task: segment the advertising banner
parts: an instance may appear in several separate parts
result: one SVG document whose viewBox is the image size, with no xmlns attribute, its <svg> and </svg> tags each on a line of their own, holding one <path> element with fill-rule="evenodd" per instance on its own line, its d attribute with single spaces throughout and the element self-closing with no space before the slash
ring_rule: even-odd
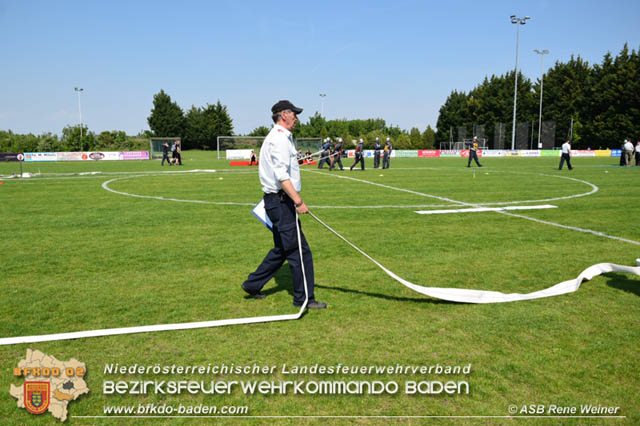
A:
<svg viewBox="0 0 640 426">
<path fill-rule="evenodd" d="M 424 158 L 435 157 L 440 157 L 440 150 L 418 150 L 418 157 Z"/>
<path fill-rule="evenodd" d="M 124 151 L 119 153 L 120 159 L 123 160 L 146 160 L 150 159 L 149 155 L 149 151 Z"/>
<path fill-rule="evenodd" d="M 395 150 L 391 152 L 391 157 L 416 158 L 418 157 L 418 151 L 416 150 Z M 382 157 L 382 152 L 381 155 Z"/>
<path fill-rule="evenodd" d="M 19 161 L 18 157 L 19 153 L 0 153 L 0 161 Z"/>
<path fill-rule="evenodd" d="M 35 162 L 52 161 L 92 161 L 109 160 L 113 161 L 118 160 L 149 160 L 149 151 L 88 151 L 86 152 L 33 152 L 25 153 L 25 161 Z"/>
<path fill-rule="evenodd" d="M 468 158 L 470 150 L 464 150 L 460 152 L 462 158 Z M 483 151 L 481 150 L 477 150 L 477 155 L 479 158 L 483 157 Z"/>
<path fill-rule="evenodd" d="M 26 152 L 25 155 L 25 161 L 31 162 L 57 161 L 57 154 L 54 152 Z"/>
<path fill-rule="evenodd" d="M 598 157 L 611 157 L 612 155 L 612 154 L 611 150 L 596 150 L 595 152 L 595 156 Z"/>
<path fill-rule="evenodd" d="M 226 159 L 231 160 L 250 159 L 251 149 L 235 149 L 231 150 L 226 150 Z"/>
<path fill-rule="evenodd" d="M 507 151 L 503 150 L 484 150 L 483 152 L 483 156 L 486 157 L 504 157 L 507 155 Z"/>
<path fill-rule="evenodd" d="M 542 150 L 540 156 L 543 157 L 560 157 L 561 153 L 561 151 L 559 150 Z"/>
<path fill-rule="evenodd" d="M 461 151 L 459 150 L 440 150 L 440 157 L 460 157 L 461 155 Z"/>
<path fill-rule="evenodd" d="M 621 150 L 619 149 L 613 149 L 615 150 L 611 150 L 611 157 L 620 157 L 621 155 Z"/>
<path fill-rule="evenodd" d="M 571 153 L 572 157 L 595 157 L 595 152 L 592 150 L 571 150 Z"/>
<path fill-rule="evenodd" d="M 523 157 L 540 157 L 540 151 L 538 150 L 520 150 L 520 156 Z"/>
</svg>

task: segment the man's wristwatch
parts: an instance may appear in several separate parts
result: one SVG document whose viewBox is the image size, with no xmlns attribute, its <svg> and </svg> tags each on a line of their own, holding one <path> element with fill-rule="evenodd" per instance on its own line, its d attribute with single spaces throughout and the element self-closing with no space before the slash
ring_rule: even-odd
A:
<svg viewBox="0 0 640 426">
<path fill-rule="evenodd" d="M 296 203 L 294 204 L 296 208 L 297 208 L 301 207 L 304 203 L 302 199 L 301 200 L 299 203 Z"/>
</svg>

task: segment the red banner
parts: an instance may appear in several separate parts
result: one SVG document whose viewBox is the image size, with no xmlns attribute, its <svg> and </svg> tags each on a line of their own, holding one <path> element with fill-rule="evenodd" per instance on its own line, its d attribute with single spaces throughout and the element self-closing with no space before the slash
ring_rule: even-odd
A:
<svg viewBox="0 0 640 426">
<path fill-rule="evenodd" d="M 440 157 L 440 150 L 418 150 L 418 157 Z"/>
</svg>

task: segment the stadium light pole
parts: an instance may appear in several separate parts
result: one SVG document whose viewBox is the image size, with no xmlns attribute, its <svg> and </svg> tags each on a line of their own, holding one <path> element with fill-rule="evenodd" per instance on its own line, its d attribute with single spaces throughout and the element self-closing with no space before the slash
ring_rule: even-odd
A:
<svg viewBox="0 0 640 426">
<path fill-rule="evenodd" d="M 519 41 L 520 25 L 526 24 L 526 20 L 530 19 L 530 17 L 526 16 L 523 18 L 519 18 L 514 15 L 510 15 L 511 23 L 517 25 L 516 57 L 515 72 L 514 100 L 513 113 L 512 138 L 512 143 L 511 150 L 515 150 L 515 139 L 516 117 L 517 95 L 518 69 L 518 57 Z"/>
<path fill-rule="evenodd" d="M 324 93 L 320 93 L 319 95 L 321 98 L 321 116 L 325 117 L 324 116 L 324 99 L 327 95 Z"/>
<path fill-rule="evenodd" d="M 542 109 L 543 89 L 544 67 L 544 55 L 549 53 L 548 49 L 542 50 L 534 49 L 534 52 L 541 55 L 541 86 L 540 90 L 539 113 L 539 120 L 538 143 L 538 149 L 541 149 L 541 125 Z"/>
<path fill-rule="evenodd" d="M 81 133 L 80 138 L 80 142 L 82 145 L 82 139 L 83 133 L 82 135 L 83 129 L 82 121 L 81 104 L 80 96 L 81 92 L 85 89 L 76 87 L 74 89 L 78 94 L 79 118 L 80 116 L 80 129 Z"/>
</svg>

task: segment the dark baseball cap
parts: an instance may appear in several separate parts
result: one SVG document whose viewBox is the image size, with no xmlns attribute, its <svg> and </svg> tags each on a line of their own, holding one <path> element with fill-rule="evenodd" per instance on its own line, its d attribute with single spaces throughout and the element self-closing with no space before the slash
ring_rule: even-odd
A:
<svg viewBox="0 0 640 426">
<path fill-rule="evenodd" d="M 302 113 L 303 109 L 295 106 L 288 100 L 279 100 L 271 109 L 272 113 L 275 114 L 282 111 L 286 110 L 290 110 L 292 111 L 297 115 L 301 113 Z"/>
</svg>

